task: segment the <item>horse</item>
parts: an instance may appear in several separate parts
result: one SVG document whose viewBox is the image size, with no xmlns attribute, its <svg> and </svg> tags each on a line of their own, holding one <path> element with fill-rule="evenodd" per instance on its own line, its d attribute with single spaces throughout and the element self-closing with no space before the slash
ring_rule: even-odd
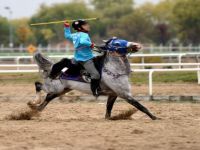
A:
<svg viewBox="0 0 200 150">
<path fill-rule="evenodd" d="M 115 39 L 111 38 L 113 39 L 104 42 L 104 44 L 100 46 L 96 46 L 99 52 L 104 54 L 100 56 L 98 55 L 99 59 L 98 63 L 100 64 L 101 80 L 100 84 L 101 90 L 101 95 L 108 96 L 107 99 L 105 119 L 111 119 L 111 112 L 114 104 L 118 96 L 127 102 L 148 116 L 153 120 L 159 119 L 154 115 L 144 106 L 135 99 L 133 97 L 131 91 L 131 86 L 129 80 L 129 76 L 131 72 L 130 66 L 127 55 L 131 52 L 131 53 L 139 51 L 137 47 L 134 42 L 130 42 L 122 39 Z M 30 108 L 38 111 L 42 111 L 54 98 L 59 97 L 68 92 L 72 90 L 77 90 L 85 93 L 92 94 L 89 83 L 78 80 L 75 80 L 65 76 L 65 72 L 63 72 L 55 79 L 50 79 L 48 76 L 54 63 L 50 59 L 39 52 L 36 52 L 33 56 L 39 68 L 42 72 L 42 76 L 45 83 L 35 82 L 36 95 L 36 99 L 27 103 Z M 47 94 L 44 100 L 42 100 L 40 95 L 42 90 Z M 72 62 L 72 59 L 65 58 L 64 60 L 68 62 Z M 120 44 L 124 42 L 124 41 L 128 43 L 125 47 L 123 44 Z M 76 68 L 76 65 L 72 65 L 71 69 Z M 69 71 L 67 74 L 69 75 Z"/>
</svg>

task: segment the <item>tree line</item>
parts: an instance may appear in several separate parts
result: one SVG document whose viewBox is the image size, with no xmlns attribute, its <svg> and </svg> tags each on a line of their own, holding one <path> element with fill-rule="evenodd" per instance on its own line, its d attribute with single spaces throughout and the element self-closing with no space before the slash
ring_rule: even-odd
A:
<svg viewBox="0 0 200 150">
<path fill-rule="evenodd" d="M 89 0 L 90 4 L 87 4 L 82 1 L 66 3 L 60 3 L 50 6 L 42 4 L 37 12 L 29 18 L 23 19 L 16 19 L 11 21 L 14 32 L 14 44 L 17 45 L 21 44 L 28 45 L 29 43 L 46 45 L 50 43 L 54 44 L 63 42 L 65 40 L 63 34 L 63 25 L 61 24 L 38 26 L 30 26 L 30 23 L 45 22 L 57 20 L 70 19 L 87 18 L 96 17 L 101 18 L 97 21 L 92 21 L 90 22 L 92 30 L 90 33 L 93 41 L 97 42 L 101 42 L 101 40 L 115 36 L 129 40 L 145 43 L 161 44 L 166 45 L 171 43 L 174 44 L 188 44 L 199 45 L 200 39 L 199 35 L 200 31 L 200 0 L 161 0 L 158 4 L 153 4 L 149 2 L 139 6 L 136 6 L 133 0 Z M 9 44 L 9 21 L 5 18 L 0 16 L 0 44 Z"/>
</svg>

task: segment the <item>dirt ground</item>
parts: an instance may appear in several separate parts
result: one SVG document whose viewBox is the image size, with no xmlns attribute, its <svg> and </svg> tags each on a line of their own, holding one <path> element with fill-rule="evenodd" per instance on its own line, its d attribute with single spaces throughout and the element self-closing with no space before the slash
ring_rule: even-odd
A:
<svg viewBox="0 0 200 150">
<path fill-rule="evenodd" d="M 19 101 L 30 100 L 34 98 L 35 94 L 34 84 L 4 84 L 0 83 L 0 100 L 8 102 L 9 101 Z M 156 95 L 162 95 L 167 96 L 165 95 L 176 96 L 184 96 L 182 95 L 189 96 L 200 96 L 200 86 L 197 84 L 170 84 L 164 83 L 166 84 L 154 84 L 153 89 L 153 94 Z M 132 92 L 134 96 L 148 95 L 148 85 L 133 85 L 132 88 Z M 69 95 L 82 95 L 82 93 L 76 92 L 71 92 L 73 93 L 69 93 Z"/>
<path fill-rule="evenodd" d="M 152 121 L 144 114 L 138 111 L 132 115 L 132 119 L 126 120 L 109 121 L 104 119 L 105 107 L 105 103 L 95 101 L 97 102 L 87 102 L 65 103 L 55 102 L 50 104 L 40 115 L 40 117 L 36 117 L 31 120 L 5 120 L 4 117 L 15 111 L 17 112 L 26 107 L 25 103 L 15 102 L 4 102 L 0 103 L 0 150 L 24 150 L 28 149 L 41 150 L 88 150 L 167 150 L 200 150 L 200 132 L 199 128 L 200 122 L 200 104 L 188 103 L 173 103 L 141 102 L 147 107 L 156 115 L 162 118 L 162 120 Z M 113 115 L 115 115 L 122 111 L 131 108 L 128 104 L 123 102 L 119 102 L 114 105 Z"/>
<path fill-rule="evenodd" d="M 104 119 L 105 109 L 106 106 L 105 101 L 95 100 L 91 102 L 85 101 L 72 102 L 63 100 L 62 101 L 56 100 L 48 105 L 48 107 L 37 117 L 35 117 L 31 120 L 6 120 L 5 117 L 9 116 L 12 112 L 18 113 L 27 108 L 26 103 L 34 98 L 34 86 L 29 84 L 4 84 L 6 85 L 0 84 L 0 150 L 25 150 L 29 149 L 38 150 L 180 150 L 200 150 L 200 132 L 199 128 L 200 124 L 200 103 L 184 103 L 150 102 L 141 101 L 151 112 L 157 116 L 162 118 L 162 120 L 152 121 L 144 114 L 138 111 L 132 115 L 131 119 L 127 120 L 108 121 Z M 170 94 L 171 95 L 178 95 L 184 93 L 190 95 L 198 94 L 199 88 L 197 85 L 170 85 L 164 84 L 166 85 L 156 85 L 154 88 L 155 94 L 162 95 Z M 130 105 L 125 102 L 118 102 L 114 106 L 113 111 L 113 115 L 116 115 L 125 110 L 132 108 Z M 143 85 L 133 85 L 133 91 L 134 95 L 147 95 L 147 86 Z M 75 95 L 80 93 L 71 93 Z"/>
</svg>

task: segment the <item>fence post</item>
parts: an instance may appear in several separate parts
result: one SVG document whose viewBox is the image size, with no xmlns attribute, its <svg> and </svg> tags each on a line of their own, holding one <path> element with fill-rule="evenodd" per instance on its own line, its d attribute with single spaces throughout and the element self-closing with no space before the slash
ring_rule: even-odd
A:
<svg viewBox="0 0 200 150">
<path fill-rule="evenodd" d="M 170 42 L 169 47 L 169 52 L 172 52 L 172 44 Z"/>
<path fill-rule="evenodd" d="M 59 44 L 57 44 L 55 49 L 57 53 L 59 50 Z"/>
<path fill-rule="evenodd" d="M 47 46 L 47 52 L 50 53 L 51 51 L 51 45 L 49 43 Z"/>
<path fill-rule="evenodd" d="M 153 80 L 152 76 L 154 71 L 152 70 L 150 70 L 149 73 L 149 96 L 152 97 L 153 95 L 153 88 L 152 90 L 153 86 Z"/>
<path fill-rule="evenodd" d="M 17 70 L 19 70 L 19 65 L 18 67 L 19 63 L 20 57 L 18 57 L 16 58 Z"/>
<path fill-rule="evenodd" d="M 179 54 L 182 50 L 182 44 L 179 44 Z"/>
<path fill-rule="evenodd" d="M 179 69 L 181 68 L 181 61 L 182 55 L 179 55 L 178 57 Z"/>
<path fill-rule="evenodd" d="M 198 84 L 200 84 L 200 70 L 198 70 L 197 73 Z M 197 55 L 196 58 L 196 62 L 199 63 L 199 55 Z M 199 64 L 197 67 L 198 68 L 200 68 Z"/>
<path fill-rule="evenodd" d="M 197 74 L 198 84 L 200 84 L 200 71 L 197 71 Z M 198 67 L 199 69 L 199 66 Z"/>
<path fill-rule="evenodd" d="M 40 44 L 38 44 L 38 49 L 37 47 L 39 53 L 40 51 L 41 53 L 42 47 L 42 45 Z"/>
<path fill-rule="evenodd" d="M 163 47 L 162 43 L 161 45 L 160 43 L 159 49 L 160 53 L 162 53 Z"/>
<path fill-rule="evenodd" d="M 153 51 L 153 45 L 151 43 L 150 48 L 150 52 L 152 55 Z"/>
<path fill-rule="evenodd" d="M 22 52 L 23 52 L 23 44 L 20 44 L 19 47 L 19 51 Z"/>
<path fill-rule="evenodd" d="M 189 44 L 188 47 L 188 51 L 191 52 L 192 50 L 192 44 Z"/>
<path fill-rule="evenodd" d="M 142 55 L 141 59 L 141 63 L 144 64 L 145 63 L 145 59 Z M 143 69 L 146 67 L 142 66 L 142 70 Z"/>
<path fill-rule="evenodd" d="M 170 42 L 169 47 L 169 51 L 171 54 L 172 50 L 172 44 Z M 170 55 L 169 60 L 169 62 L 172 62 L 172 57 Z"/>
</svg>

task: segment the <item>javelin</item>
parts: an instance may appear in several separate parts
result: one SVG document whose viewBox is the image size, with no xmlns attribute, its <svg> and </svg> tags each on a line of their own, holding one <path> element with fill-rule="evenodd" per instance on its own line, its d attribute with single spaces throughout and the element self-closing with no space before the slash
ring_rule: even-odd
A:
<svg viewBox="0 0 200 150">
<path fill-rule="evenodd" d="M 61 21 L 53 21 L 49 22 L 35 23 L 29 25 L 33 26 L 46 25 L 53 24 L 57 24 L 67 22 L 72 22 L 77 20 L 63 20 Z M 94 20 L 98 20 L 100 18 L 88 18 L 86 19 L 82 19 L 88 21 Z"/>
</svg>

